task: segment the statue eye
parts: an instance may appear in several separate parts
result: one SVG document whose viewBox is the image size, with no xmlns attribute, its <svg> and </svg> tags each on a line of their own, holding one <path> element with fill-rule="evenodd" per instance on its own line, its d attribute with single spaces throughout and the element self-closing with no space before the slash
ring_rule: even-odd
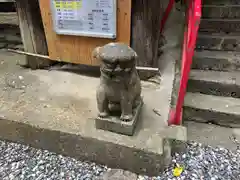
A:
<svg viewBox="0 0 240 180">
<path fill-rule="evenodd" d="M 112 68 L 113 66 L 113 64 L 107 63 L 105 63 L 104 66 L 108 68 Z"/>
</svg>

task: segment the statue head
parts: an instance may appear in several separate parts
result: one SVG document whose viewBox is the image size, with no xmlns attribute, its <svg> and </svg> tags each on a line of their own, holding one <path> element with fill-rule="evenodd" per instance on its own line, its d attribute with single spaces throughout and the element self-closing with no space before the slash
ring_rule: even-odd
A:
<svg viewBox="0 0 240 180">
<path fill-rule="evenodd" d="M 100 69 L 102 73 L 110 77 L 113 77 L 124 76 L 127 74 L 132 72 L 135 68 L 135 64 L 137 56 L 136 52 L 133 49 L 126 45 L 122 43 L 109 43 L 102 47 L 96 47 L 93 53 L 93 58 L 96 58 L 101 61 Z"/>
</svg>

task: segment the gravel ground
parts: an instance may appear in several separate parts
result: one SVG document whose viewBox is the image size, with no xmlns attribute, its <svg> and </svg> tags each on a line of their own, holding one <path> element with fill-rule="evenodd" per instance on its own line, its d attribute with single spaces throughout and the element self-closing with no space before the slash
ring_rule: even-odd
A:
<svg viewBox="0 0 240 180">
<path fill-rule="evenodd" d="M 107 170 L 112 171 L 105 166 L 98 165 L 88 162 L 81 162 L 69 157 L 65 157 L 46 151 L 41 150 L 18 144 L 0 141 L 0 179 L 5 180 L 95 180 L 102 176 Z M 232 152 L 224 148 L 214 148 L 207 146 L 203 146 L 198 143 L 189 143 L 187 149 L 187 153 L 177 154 L 173 157 L 172 165 L 164 172 L 160 176 L 156 177 L 138 176 L 138 180 L 184 180 L 182 179 L 191 180 L 240 180 L 240 151 Z M 180 177 L 174 177 L 172 171 L 176 163 L 184 167 L 184 170 Z M 132 174 L 124 173 L 129 175 L 128 180 L 136 180 L 131 177 L 137 177 Z M 117 180 L 113 176 L 112 180 Z"/>
<path fill-rule="evenodd" d="M 204 146 L 200 143 L 190 142 L 187 147 L 187 153 L 177 154 L 173 157 L 172 164 L 167 170 L 158 177 L 151 178 L 145 177 L 139 177 L 138 180 L 240 180 L 240 151 L 238 148 L 234 152 L 222 147 L 215 148 L 208 146 Z M 184 170 L 180 177 L 174 177 L 172 172 L 175 166 L 176 168 L 176 163 L 183 167 Z"/>
<path fill-rule="evenodd" d="M 104 166 L 100 166 L 93 163 L 83 162 L 78 161 L 72 158 L 66 157 L 52 153 L 48 151 L 45 151 L 18 144 L 0 141 L 0 179 L 3 180 L 84 180 L 88 180 L 95 179 L 108 169 Z"/>
</svg>

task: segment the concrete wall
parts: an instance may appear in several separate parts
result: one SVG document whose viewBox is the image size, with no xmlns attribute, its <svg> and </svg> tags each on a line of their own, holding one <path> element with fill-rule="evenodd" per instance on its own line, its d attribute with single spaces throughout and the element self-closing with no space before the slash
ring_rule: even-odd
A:
<svg viewBox="0 0 240 180">
<path fill-rule="evenodd" d="M 174 7 L 166 23 L 166 25 L 164 30 L 163 35 L 165 39 L 165 43 L 163 47 L 161 47 L 162 54 L 160 58 L 165 59 L 168 61 L 171 61 L 175 63 L 174 65 L 175 69 L 174 68 L 175 73 L 175 77 L 173 87 L 171 102 L 171 108 L 175 108 L 178 93 L 180 78 L 180 70 L 182 50 L 182 44 L 184 31 L 185 19 L 185 10 L 183 5 L 182 7 L 180 3 L 177 3 Z M 160 65 L 161 68 L 164 69 L 164 64 Z"/>
</svg>

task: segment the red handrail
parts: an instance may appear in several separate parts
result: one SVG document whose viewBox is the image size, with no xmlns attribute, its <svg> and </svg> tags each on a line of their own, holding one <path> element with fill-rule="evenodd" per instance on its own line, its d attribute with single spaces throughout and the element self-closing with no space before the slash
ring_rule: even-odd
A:
<svg viewBox="0 0 240 180">
<path fill-rule="evenodd" d="M 196 41 L 199 27 L 201 17 L 201 13 L 202 1 L 200 0 L 188 0 L 186 2 L 188 6 L 186 19 L 187 23 L 187 25 L 186 29 L 184 33 L 184 40 L 183 44 L 182 57 L 181 74 L 180 85 L 178 93 L 178 99 L 177 97 L 176 107 L 171 110 L 169 119 L 168 124 L 170 125 L 174 124 L 175 125 L 180 125 L 182 121 L 182 109 L 188 81 L 189 75 L 191 69 L 192 59 L 194 54 L 194 50 L 196 45 Z M 168 14 L 163 17 L 167 16 L 167 18 L 170 12 L 167 7 L 166 13 L 167 12 Z M 173 7 L 172 2 L 172 0 L 170 0 L 169 5 L 169 6 Z M 167 20 L 164 20 L 164 24 L 165 22 Z"/>
</svg>

